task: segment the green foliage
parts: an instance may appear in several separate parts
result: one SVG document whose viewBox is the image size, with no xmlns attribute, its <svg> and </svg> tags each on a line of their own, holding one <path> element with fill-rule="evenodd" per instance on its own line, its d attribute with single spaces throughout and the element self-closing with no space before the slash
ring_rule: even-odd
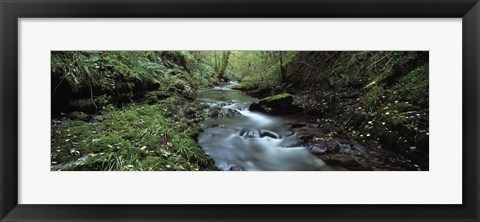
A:
<svg viewBox="0 0 480 222">
<path fill-rule="evenodd" d="M 166 87 L 171 83 L 180 80 L 195 88 L 202 87 L 210 84 L 209 79 L 212 74 L 212 69 L 205 60 L 196 60 L 190 52 L 186 51 L 160 52 L 144 51 L 53 51 L 51 57 L 52 85 L 52 94 L 54 95 L 59 85 L 63 83 L 67 83 L 74 94 L 82 90 L 105 93 L 113 96 L 119 92 L 145 91 L 156 90 L 160 87 Z M 181 60 L 180 64 L 177 64 L 175 60 Z"/>
<path fill-rule="evenodd" d="M 428 117 L 429 109 L 429 77 L 428 52 L 388 51 L 351 51 L 347 52 L 300 52 L 291 63 L 289 83 L 282 86 L 296 93 L 296 99 L 300 97 L 307 110 L 311 113 L 325 119 L 334 119 L 336 130 L 352 135 L 357 141 L 368 144 L 372 147 L 393 150 L 419 163 L 429 163 L 423 158 L 428 158 L 429 149 L 428 144 L 429 121 Z"/>
<path fill-rule="evenodd" d="M 227 70 L 227 75 L 232 79 L 238 79 L 244 82 L 250 82 L 250 84 L 255 84 L 270 85 L 277 84 L 281 79 L 281 68 L 286 68 L 293 59 L 297 52 L 293 51 L 232 51 L 232 53 Z"/>
<path fill-rule="evenodd" d="M 52 161 L 54 165 L 63 164 L 63 168 L 69 170 L 202 170 L 215 168 L 213 162 L 201 149 L 195 140 L 199 132 L 198 124 L 201 120 L 202 106 L 190 101 L 188 108 L 185 103 L 197 89 L 217 85 L 226 80 L 238 80 L 242 83 L 233 88 L 241 90 L 256 91 L 260 97 L 278 94 L 264 99 L 269 101 L 292 96 L 284 91 L 295 94 L 295 99 L 314 115 L 335 120 L 340 131 L 346 131 L 360 142 L 371 143 L 406 154 L 418 152 L 428 153 L 428 104 L 429 77 L 428 52 L 377 52 L 373 51 L 319 52 L 271 51 L 170 51 L 166 52 L 128 51 L 54 51 L 51 55 L 52 89 L 53 102 L 56 96 L 68 95 L 66 105 L 73 108 L 82 120 L 94 119 L 90 122 L 66 120 L 52 126 Z M 127 104 L 122 108 L 110 104 L 123 98 L 127 97 L 126 101 L 140 101 L 148 104 Z M 90 117 L 84 113 L 93 108 L 97 116 Z M 71 91 L 56 93 L 66 86 Z"/>
<path fill-rule="evenodd" d="M 282 93 L 280 94 L 279 94 L 267 97 L 261 99 L 260 102 L 268 102 L 275 101 L 280 99 L 289 98 L 287 97 L 292 97 L 292 95 L 288 93 Z"/>
<path fill-rule="evenodd" d="M 366 94 L 364 94 L 360 100 L 362 105 L 366 107 L 369 111 L 373 111 L 374 110 L 380 105 L 381 97 L 383 96 L 384 90 L 382 86 L 375 85 L 375 86 L 370 89 Z"/>
<path fill-rule="evenodd" d="M 54 165 L 61 164 L 66 164 L 66 170 L 192 170 L 206 170 L 216 169 L 213 162 L 198 145 L 193 136 L 198 128 L 181 116 L 168 117 L 171 113 L 170 109 L 182 109 L 179 105 L 185 103 L 181 98 L 173 97 L 165 100 L 161 104 L 149 105 L 133 105 L 120 109 L 112 107 L 101 116 L 100 120 L 91 123 L 80 121 L 65 121 L 52 126 L 52 161 Z M 181 113 L 181 110 L 176 110 L 172 113 Z"/>
<path fill-rule="evenodd" d="M 82 88 L 98 88 L 103 91 L 114 91 L 121 87 L 132 89 L 136 83 L 147 82 L 152 82 L 167 70 L 163 65 L 151 60 L 157 58 L 158 54 L 154 52 L 127 52 L 123 51 L 113 52 L 95 52 L 85 51 L 81 52 L 71 51 L 54 51 L 52 54 L 52 63 L 51 65 L 53 82 L 57 84 L 65 80 L 75 93 Z"/>
<path fill-rule="evenodd" d="M 394 98 L 398 100 L 403 100 L 424 107 L 428 107 L 429 103 L 428 90 L 429 92 L 429 80 L 428 76 L 429 70 L 429 65 L 425 64 L 410 71 L 407 75 L 403 76 L 393 88 L 395 92 Z"/>
</svg>

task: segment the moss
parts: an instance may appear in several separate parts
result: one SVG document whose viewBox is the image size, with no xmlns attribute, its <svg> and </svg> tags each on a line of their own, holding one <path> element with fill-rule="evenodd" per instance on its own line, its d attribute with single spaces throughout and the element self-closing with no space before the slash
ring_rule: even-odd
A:
<svg viewBox="0 0 480 222">
<path fill-rule="evenodd" d="M 217 169 L 212 159 L 199 147 L 195 137 L 200 129 L 198 125 L 182 115 L 183 111 L 188 104 L 185 100 L 174 96 L 153 105 L 143 104 L 132 104 L 123 108 L 116 108 L 110 107 L 104 110 L 103 114 L 94 118 L 102 120 L 89 122 L 66 120 L 52 125 L 52 165 L 64 164 L 66 167 L 62 170 L 213 170 Z M 190 111 L 191 115 L 201 119 L 203 106 L 192 106 L 199 109 Z M 173 114 L 172 118 L 167 116 Z"/>
<path fill-rule="evenodd" d="M 172 93 L 168 91 L 149 91 L 151 92 L 147 92 L 145 95 L 144 101 L 150 104 L 152 104 L 156 103 L 161 100 L 165 99 L 173 95 L 172 94 Z"/>
<path fill-rule="evenodd" d="M 260 102 L 271 102 L 292 97 L 292 95 L 288 93 L 282 93 L 280 94 L 279 94 L 267 97 L 261 99 Z"/>
<path fill-rule="evenodd" d="M 258 88 L 259 87 L 257 83 L 252 82 L 248 81 L 244 81 L 246 82 L 243 82 L 239 84 L 232 87 L 232 89 L 241 90 L 253 90 Z"/>
</svg>

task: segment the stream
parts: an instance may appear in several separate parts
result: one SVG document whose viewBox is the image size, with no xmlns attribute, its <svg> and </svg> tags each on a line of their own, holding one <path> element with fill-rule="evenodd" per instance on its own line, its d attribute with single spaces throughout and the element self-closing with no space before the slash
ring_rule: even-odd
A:
<svg viewBox="0 0 480 222">
<path fill-rule="evenodd" d="M 291 130 L 291 123 L 287 120 L 281 117 L 267 115 L 262 113 L 249 111 L 249 107 L 256 99 L 231 88 L 238 82 L 230 82 L 228 85 L 219 87 L 197 93 L 197 99 L 207 104 L 211 107 L 219 107 L 221 110 L 221 115 L 217 118 L 208 119 L 202 124 L 206 127 L 204 132 L 200 134 L 198 139 L 200 145 L 210 157 L 214 159 L 217 166 L 223 170 L 248 170 L 269 171 L 273 170 L 286 171 L 313 170 L 335 170 L 321 159 L 310 152 L 307 148 L 302 145 L 303 141 L 299 137 L 297 133 Z"/>
<path fill-rule="evenodd" d="M 400 171 L 407 170 L 420 170 L 419 166 L 397 154 L 383 149 L 369 148 L 359 143 L 346 134 L 332 132 L 328 125 L 311 116 L 300 113 L 278 116 L 267 115 L 263 113 L 250 111 L 249 106 L 258 100 L 239 91 L 231 88 L 239 83 L 232 81 L 228 85 L 215 87 L 197 93 L 197 100 L 207 104 L 213 109 L 219 110 L 215 117 L 206 120 L 201 124 L 204 131 L 198 138 L 199 144 L 222 171 L 312 171 L 353 170 L 357 171 L 388 170 Z"/>
</svg>

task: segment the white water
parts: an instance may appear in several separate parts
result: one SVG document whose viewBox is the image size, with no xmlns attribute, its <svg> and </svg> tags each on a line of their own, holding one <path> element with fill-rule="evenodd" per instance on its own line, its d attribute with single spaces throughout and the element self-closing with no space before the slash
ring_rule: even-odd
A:
<svg viewBox="0 0 480 222">
<path fill-rule="evenodd" d="M 215 90 L 231 90 L 233 86 L 239 85 L 240 84 L 236 81 L 231 81 L 227 84 L 229 85 L 223 86 L 216 86 L 212 89 Z"/>
<path fill-rule="evenodd" d="M 235 90 L 231 90 L 232 86 L 238 84 L 237 82 L 230 82 L 228 86 L 217 87 L 200 95 L 198 99 L 209 104 L 210 106 L 230 110 L 236 110 L 235 114 L 229 117 L 223 118 L 213 119 L 215 126 L 206 129 L 199 137 L 199 143 L 209 156 L 213 158 L 220 169 L 225 170 L 279 170 L 283 171 L 300 170 L 322 170 L 328 168 L 323 161 L 311 154 L 301 143 L 294 133 L 288 130 L 281 118 L 275 117 L 260 113 L 249 111 L 248 106 L 254 99 L 245 95 L 240 92 Z"/>
<path fill-rule="evenodd" d="M 256 122 L 258 126 L 267 126 L 273 123 L 274 122 L 273 119 L 270 118 L 265 115 L 247 110 L 240 110 L 236 109 L 240 114 L 248 118 L 250 118 L 250 120 Z"/>
</svg>

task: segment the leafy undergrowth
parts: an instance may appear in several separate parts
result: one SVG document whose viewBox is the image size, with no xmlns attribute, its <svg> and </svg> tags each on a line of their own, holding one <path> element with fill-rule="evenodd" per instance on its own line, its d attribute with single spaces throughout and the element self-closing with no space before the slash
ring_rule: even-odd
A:
<svg viewBox="0 0 480 222">
<path fill-rule="evenodd" d="M 179 96 L 173 96 L 152 105 L 146 104 L 130 104 L 120 108 L 109 106 L 99 115 L 93 117 L 90 122 L 75 120 L 52 121 L 52 170 L 84 170 L 88 171 L 105 170 L 113 171 L 168 170 L 216 170 L 214 162 L 198 145 L 196 141 L 200 129 L 197 124 L 204 119 L 206 106 L 196 102 L 187 101 Z"/>
<path fill-rule="evenodd" d="M 104 105 L 111 104 L 118 105 L 142 99 L 146 93 L 153 91 L 176 91 L 185 94 L 199 88 L 210 86 L 213 73 L 212 69 L 203 57 L 195 58 L 191 52 L 182 51 L 53 51 L 51 57 L 51 68 L 52 78 L 51 82 L 52 104 L 52 116 L 57 116 L 74 111 L 80 111 L 90 114 L 94 114 L 103 109 Z"/>
<path fill-rule="evenodd" d="M 409 53 L 393 52 L 385 52 L 373 54 L 369 58 L 367 53 L 360 54 L 353 52 L 349 54 L 333 55 L 337 64 L 330 66 L 326 75 L 320 75 L 316 78 L 310 77 L 310 83 L 318 81 L 317 85 L 304 87 L 303 93 L 296 93 L 297 101 L 305 105 L 308 113 L 320 117 L 324 124 L 331 125 L 335 132 L 351 135 L 358 141 L 367 144 L 371 147 L 390 150 L 403 155 L 410 159 L 424 170 L 428 170 L 429 146 L 429 129 L 428 125 L 429 103 L 428 87 L 429 77 L 428 54 L 417 52 Z M 353 73 L 357 75 L 342 75 L 342 73 Z M 323 83 L 319 80 L 323 78 Z"/>
<path fill-rule="evenodd" d="M 372 148 L 385 149 L 402 155 L 411 160 L 423 170 L 428 170 L 429 166 L 429 93 L 429 57 L 428 52 L 371 52 L 367 51 L 353 52 L 299 52 L 289 65 L 287 81 L 276 85 L 266 85 L 258 81 L 246 81 L 235 88 L 257 97 L 262 98 L 285 92 L 294 95 L 294 104 L 299 104 L 305 109 L 305 113 L 316 117 L 323 126 L 330 129 L 333 134 L 344 134 Z"/>
</svg>

